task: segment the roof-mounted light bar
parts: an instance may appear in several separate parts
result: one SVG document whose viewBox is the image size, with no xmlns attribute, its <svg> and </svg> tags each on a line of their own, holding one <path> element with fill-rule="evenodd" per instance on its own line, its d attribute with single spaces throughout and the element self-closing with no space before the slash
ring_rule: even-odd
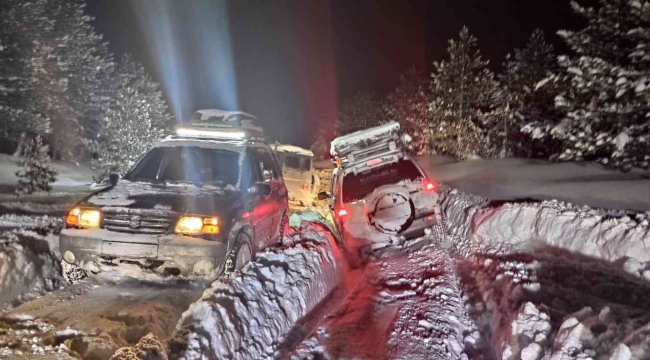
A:
<svg viewBox="0 0 650 360">
<path fill-rule="evenodd" d="M 246 138 L 246 133 L 243 131 L 230 131 L 208 130 L 203 130 L 191 128 L 181 128 L 176 129 L 176 134 L 183 137 L 202 138 L 229 139 L 237 140 L 241 140 Z"/>
</svg>

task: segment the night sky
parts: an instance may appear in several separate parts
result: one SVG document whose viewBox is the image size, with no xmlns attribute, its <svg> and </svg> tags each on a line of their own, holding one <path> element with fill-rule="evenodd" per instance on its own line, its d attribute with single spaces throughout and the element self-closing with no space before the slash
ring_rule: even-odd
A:
<svg viewBox="0 0 650 360">
<path fill-rule="evenodd" d="M 566 50 L 555 34 L 558 29 L 578 29 L 582 20 L 573 14 L 568 0 L 351 0 L 273 0 L 255 1 L 233 0 L 90 0 L 87 6 L 88 13 L 95 17 L 95 28 L 106 37 L 114 54 L 132 53 L 163 86 L 174 113 L 187 117 L 197 108 L 239 109 L 253 113 L 264 120 L 266 132 L 276 139 L 309 147 L 319 122 L 333 120 L 336 116 L 339 101 L 361 90 L 372 91 L 381 97 L 398 85 L 400 74 L 413 67 L 430 74 L 433 61 L 444 58 L 448 39 L 456 36 L 464 23 L 478 39 L 481 50 L 494 70 L 498 70 L 504 58 L 513 48 L 523 46 L 534 29 L 541 28 L 561 52 Z M 595 4 L 596 0 L 581 0 L 580 4 Z"/>
</svg>

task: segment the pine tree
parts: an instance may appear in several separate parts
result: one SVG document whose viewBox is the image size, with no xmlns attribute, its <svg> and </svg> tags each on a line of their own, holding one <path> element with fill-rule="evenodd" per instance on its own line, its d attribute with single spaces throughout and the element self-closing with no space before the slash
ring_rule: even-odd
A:
<svg viewBox="0 0 650 360">
<path fill-rule="evenodd" d="M 93 154 L 91 165 L 97 181 L 104 179 L 112 172 L 123 174 L 134 164 L 136 160 L 150 148 L 154 141 L 159 139 L 167 133 L 173 122 L 159 85 L 155 83 L 145 71 L 143 66 L 135 61 L 129 56 L 124 56 L 112 77 L 110 88 L 114 97 L 109 110 L 103 118 L 98 131 L 92 139 L 86 140 L 86 144 Z"/>
<path fill-rule="evenodd" d="M 487 67 L 488 61 L 482 59 L 477 44 L 477 38 L 470 34 L 465 26 L 461 31 L 458 39 L 449 41 L 448 51 L 449 55 L 449 60 L 434 63 L 435 70 L 432 76 L 432 120 L 430 124 L 431 134 L 431 145 L 435 152 L 449 154 L 462 158 L 467 158 L 474 155 L 484 154 L 488 152 L 484 147 L 484 135 L 482 124 L 484 112 L 489 110 L 491 96 L 497 83 L 492 72 Z"/>
<path fill-rule="evenodd" d="M 50 184 L 56 181 L 56 177 L 57 173 L 51 167 L 48 145 L 44 144 L 40 135 L 29 139 L 24 143 L 22 151 L 23 158 L 18 162 L 22 169 L 16 172 L 16 175 L 19 179 L 16 194 L 30 194 L 37 190 L 51 191 Z"/>
<path fill-rule="evenodd" d="M 343 135 L 356 131 L 372 127 L 380 124 L 383 116 L 381 104 L 372 93 L 364 92 L 360 92 L 343 102 L 337 122 L 338 131 Z"/>
<path fill-rule="evenodd" d="M 393 92 L 389 94 L 383 106 L 383 110 L 385 114 L 384 119 L 398 121 L 401 125 L 403 131 L 411 136 L 413 140 L 411 144 L 412 152 L 416 155 L 427 155 L 431 153 L 430 131 L 428 126 L 431 119 L 431 114 L 429 94 L 428 90 L 430 85 L 428 79 L 420 73 L 414 67 L 400 77 L 400 86 Z"/>
<path fill-rule="evenodd" d="M 26 39 L 20 32 L 16 31 L 17 23 L 13 20 L 18 6 L 18 1 L 7 0 L 0 2 L 0 139 L 6 143 L 15 143 L 24 133 L 47 133 L 49 129 L 49 121 L 37 111 L 33 100 L 34 90 L 29 83 L 29 65 L 28 61 L 29 53 L 25 43 Z"/>
<path fill-rule="evenodd" d="M 107 109 L 108 96 L 103 85 L 112 70 L 113 63 L 100 35 L 95 33 L 90 23 L 92 19 L 84 13 L 84 4 L 69 0 L 3 0 L 0 39 L 3 43 L 0 59 L 0 92 L 2 96 L 0 114 L 7 124 L 1 136 L 14 137 L 18 132 L 29 131 L 41 133 L 49 131 L 50 144 L 56 157 L 68 159 L 78 158 L 81 154 L 82 137 L 95 131 L 94 124 Z"/>
<path fill-rule="evenodd" d="M 554 98 L 559 94 L 559 87 L 554 83 L 547 80 L 550 76 L 557 72 L 558 68 L 556 57 L 553 46 L 546 42 L 544 35 L 541 30 L 536 30 L 532 34 L 526 47 L 514 50 L 514 55 L 508 55 L 504 65 L 504 72 L 498 76 L 499 85 L 494 94 L 493 102 L 496 106 L 490 117 L 489 138 L 495 148 L 499 149 L 502 157 L 510 156 L 527 157 L 548 157 L 557 150 L 559 145 L 553 143 L 552 139 L 539 140 L 540 136 L 543 132 L 548 132 L 562 115 L 560 111 L 554 107 Z"/>
<path fill-rule="evenodd" d="M 601 0 L 599 9 L 582 7 L 573 1 L 572 5 L 576 13 L 587 19 L 587 26 L 578 32 L 560 31 L 560 35 L 577 55 L 559 57 L 559 63 L 563 70 L 553 80 L 567 81 L 571 87 L 556 98 L 556 106 L 567 113 L 566 118 L 550 131 L 549 136 L 554 136 L 562 141 L 560 160 L 599 160 L 628 169 L 633 164 L 647 166 L 650 153 L 648 142 L 650 138 L 650 53 L 650 3 L 637 0 Z"/>
</svg>

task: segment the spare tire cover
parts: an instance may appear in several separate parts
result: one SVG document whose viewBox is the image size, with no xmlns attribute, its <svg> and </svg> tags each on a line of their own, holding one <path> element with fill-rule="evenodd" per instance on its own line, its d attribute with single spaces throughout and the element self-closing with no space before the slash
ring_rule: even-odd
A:
<svg viewBox="0 0 650 360">
<path fill-rule="evenodd" d="M 403 230 L 411 222 L 413 215 L 413 209 L 411 205 L 409 193 L 405 187 L 397 185 L 392 185 L 376 189 L 366 200 L 366 213 L 368 217 L 369 223 L 382 232 L 388 234 L 396 234 Z"/>
</svg>

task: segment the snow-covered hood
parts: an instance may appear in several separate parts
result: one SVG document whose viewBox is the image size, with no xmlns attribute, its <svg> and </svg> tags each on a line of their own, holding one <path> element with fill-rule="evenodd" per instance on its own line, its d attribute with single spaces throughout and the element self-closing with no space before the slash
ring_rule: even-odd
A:
<svg viewBox="0 0 650 360">
<path fill-rule="evenodd" d="M 144 182 L 132 182 L 125 180 L 121 180 L 116 186 L 99 191 L 83 201 L 81 205 L 97 207 L 117 207 L 135 209 L 144 209 L 165 210 L 180 213 L 207 214 L 223 214 L 235 206 L 238 201 L 239 193 L 234 187 L 222 188 L 211 186 L 205 186 L 201 187 L 187 184 L 156 184 Z"/>
</svg>

